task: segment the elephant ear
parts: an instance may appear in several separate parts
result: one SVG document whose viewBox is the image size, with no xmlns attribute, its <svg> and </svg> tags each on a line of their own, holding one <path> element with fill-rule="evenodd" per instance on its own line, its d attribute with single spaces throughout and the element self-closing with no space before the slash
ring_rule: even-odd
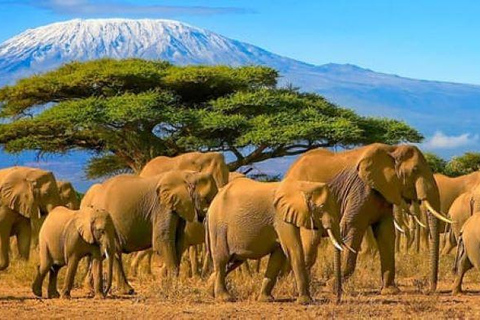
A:
<svg viewBox="0 0 480 320">
<path fill-rule="evenodd" d="M 19 213 L 27 218 L 31 218 L 33 219 L 40 218 L 40 210 L 34 192 L 36 181 L 28 179 L 23 171 L 19 170 L 15 170 L 5 178 L 0 188 L 0 197 L 3 204 L 10 208 L 10 209 Z"/>
<path fill-rule="evenodd" d="M 311 204 L 312 193 L 316 184 L 302 181 L 292 181 L 287 179 L 280 183 L 280 187 L 276 190 L 274 198 L 274 204 L 277 214 L 279 214 L 282 220 L 295 226 L 309 229 L 313 229 L 319 225 L 314 216 Z"/>
<path fill-rule="evenodd" d="M 182 176 L 176 172 L 169 172 L 164 175 L 157 185 L 157 192 L 160 199 L 160 202 L 163 207 L 179 215 L 180 217 L 189 222 L 193 222 L 196 216 L 192 198 L 191 195 L 194 191 L 194 185 L 190 184 L 184 180 Z"/>
<path fill-rule="evenodd" d="M 196 194 L 210 203 L 218 192 L 217 185 L 214 179 L 212 174 L 205 172 L 188 172 L 185 179 L 189 193 L 191 194 L 193 201 Z"/>
<path fill-rule="evenodd" d="M 95 239 L 92 230 L 92 226 L 93 222 L 92 220 L 91 213 L 94 209 L 90 207 L 78 213 L 75 222 L 75 227 L 79 234 L 82 238 L 85 241 L 90 244 L 94 244 L 95 243 Z"/>
<path fill-rule="evenodd" d="M 385 148 L 375 146 L 369 149 L 357 163 L 357 170 L 360 177 L 367 185 L 378 192 L 389 202 L 396 205 L 400 205 L 402 199 L 401 196 L 401 183 L 397 175 L 395 168 L 395 161 Z"/>
</svg>

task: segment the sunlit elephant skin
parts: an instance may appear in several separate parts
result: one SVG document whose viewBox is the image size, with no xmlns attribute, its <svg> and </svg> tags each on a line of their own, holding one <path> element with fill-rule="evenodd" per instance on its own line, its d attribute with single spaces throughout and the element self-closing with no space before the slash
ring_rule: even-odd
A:
<svg viewBox="0 0 480 320">
<path fill-rule="evenodd" d="M 381 264 L 382 278 L 382 294 L 399 292 L 395 285 L 395 259 L 394 255 L 395 235 L 393 212 L 393 205 L 408 209 L 407 204 L 417 201 L 428 202 L 437 216 L 440 208 L 438 189 L 432 173 L 423 155 L 416 147 L 407 145 L 391 146 L 383 144 L 373 144 L 353 150 L 335 153 L 325 149 L 312 150 L 299 157 L 286 174 L 287 178 L 328 183 L 332 191 L 338 199 L 342 214 L 341 225 L 342 235 L 347 243 L 357 252 L 366 229 L 371 225 L 377 242 Z M 430 290 L 435 292 L 438 275 L 438 221 L 429 213 L 432 242 L 430 254 L 431 267 Z M 302 240 L 305 244 L 307 264 L 310 266 L 315 262 L 316 246 L 319 236 L 318 232 L 302 230 Z M 357 253 L 349 250 L 344 254 L 343 275 L 346 279 L 353 273 L 356 265 Z"/>
<path fill-rule="evenodd" d="M 200 172 L 208 173 L 212 175 L 219 189 L 228 183 L 228 177 L 229 173 L 227 165 L 226 165 L 222 154 L 214 152 L 203 153 L 199 152 L 192 152 L 173 157 L 160 156 L 153 159 L 146 164 L 140 173 L 140 177 L 150 177 L 155 175 L 173 170 L 190 170 Z"/>
<path fill-rule="evenodd" d="M 287 179 L 282 182 L 272 183 L 257 182 L 246 178 L 234 180 L 221 190 L 212 203 L 207 218 L 207 244 L 213 260 L 214 271 L 209 281 L 210 292 L 218 299 L 227 301 L 232 299 L 225 285 L 225 277 L 248 259 L 258 259 L 266 255 L 270 256 L 259 299 L 263 301 L 273 301 L 272 293 L 278 274 L 288 258 L 294 272 L 299 296 L 297 301 L 301 303 L 310 303 L 309 283 L 300 236 L 300 228 L 317 228 L 328 231 L 333 241 L 339 246 L 339 209 L 326 184 L 297 181 Z M 340 276 L 340 256 L 338 252 L 335 262 L 337 266 L 337 276 Z"/>
<path fill-rule="evenodd" d="M 16 236 L 19 254 L 22 259 L 29 259 L 30 248 L 32 237 L 32 219 L 40 220 L 52 210 L 61 204 L 60 196 L 55 178 L 51 172 L 46 171 L 35 168 L 21 167 L 13 167 L 0 170 L 0 270 L 6 269 L 9 264 L 9 252 L 10 236 Z"/>
<path fill-rule="evenodd" d="M 77 211 L 62 207 L 57 207 L 46 218 L 39 235 L 39 245 L 40 263 L 32 288 L 33 293 L 38 297 L 42 297 L 42 284 L 45 277 L 49 272 L 48 298 L 55 298 L 60 296 L 57 290 L 57 279 L 59 270 L 66 265 L 67 271 L 63 289 L 61 293 L 61 298 L 70 298 L 70 294 L 79 262 L 84 256 L 91 256 L 93 261 L 93 268 L 96 298 L 102 298 L 109 291 L 112 280 L 113 258 L 115 254 L 115 244 L 116 236 L 112 220 L 107 212 L 89 207 Z M 110 257 L 108 267 L 106 291 L 103 285 L 102 261 L 105 257 Z"/>
<path fill-rule="evenodd" d="M 480 212 L 476 211 L 471 217 L 470 216 L 464 224 L 459 237 L 454 269 L 455 279 L 452 288 L 452 294 L 458 294 L 462 292 L 462 283 L 465 273 L 473 267 L 480 271 Z"/>
<path fill-rule="evenodd" d="M 480 211 L 480 185 L 468 192 L 466 192 L 457 197 L 450 207 L 448 212 L 450 217 L 454 222 L 451 227 L 447 235 L 449 238 L 443 251 L 444 254 L 448 254 L 455 246 L 460 235 L 461 230 L 465 222 L 472 216 L 474 212 Z"/>
<path fill-rule="evenodd" d="M 124 253 L 130 253 L 147 249 L 153 247 L 154 251 L 160 254 L 169 275 L 178 275 L 180 256 L 183 245 L 185 222 L 192 222 L 203 217 L 208 207 L 217 192 L 217 188 L 215 182 L 210 174 L 190 171 L 169 171 L 169 172 L 148 178 L 131 175 L 121 175 L 110 179 L 103 183 L 91 202 L 94 207 L 103 208 L 111 214 L 119 240 L 119 250 Z M 127 282 L 121 260 L 121 254 L 117 254 L 115 260 L 117 271 L 117 289 L 122 293 L 133 293 L 133 289 Z"/>
</svg>

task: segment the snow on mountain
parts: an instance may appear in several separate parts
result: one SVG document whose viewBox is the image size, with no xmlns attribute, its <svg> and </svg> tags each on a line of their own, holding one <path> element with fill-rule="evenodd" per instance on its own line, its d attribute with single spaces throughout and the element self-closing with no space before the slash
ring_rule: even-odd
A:
<svg viewBox="0 0 480 320">
<path fill-rule="evenodd" d="M 34 29 L 30 29 L 8 40 L 0 45 L 0 72 L 5 76 L 4 81 L 10 81 L 26 75 L 51 69 L 69 61 L 76 60 L 83 61 L 104 57 L 119 58 L 136 57 L 148 59 L 161 59 L 170 61 L 177 64 L 226 64 L 236 66 L 250 64 L 262 64 L 286 70 L 312 66 L 273 54 L 255 46 L 229 39 L 212 32 L 172 20 L 150 20 L 108 19 L 102 20 L 94 19 L 86 20 L 76 19 L 71 21 L 56 23 Z"/>
</svg>

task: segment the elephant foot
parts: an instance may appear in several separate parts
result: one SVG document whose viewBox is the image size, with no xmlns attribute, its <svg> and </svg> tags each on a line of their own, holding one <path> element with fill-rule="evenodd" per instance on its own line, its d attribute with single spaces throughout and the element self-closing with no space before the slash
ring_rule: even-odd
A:
<svg viewBox="0 0 480 320">
<path fill-rule="evenodd" d="M 34 285 L 33 287 L 32 285 L 32 291 L 35 296 L 41 298 L 42 296 L 42 288 L 38 286 Z"/>
<path fill-rule="evenodd" d="M 93 298 L 95 300 L 102 300 L 106 298 L 106 296 L 102 293 L 98 293 L 94 295 Z"/>
<path fill-rule="evenodd" d="M 258 301 L 261 302 L 272 302 L 274 301 L 274 297 L 271 295 L 264 294 L 260 294 L 259 298 L 258 296 Z"/>
<path fill-rule="evenodd" d="M 50 299 L 55 299 L 60 297 L 60 293 L 57 291 L 51 291 L 53 292 L 48 292 L 47 298 L 48 297 Z M 70 296 L 70 294 L 67 295 Z"/>
<path fill-rule="evenodd" d="M 71 296 L 69 292 L 65 292 L 61 294 L 60 297 L 61 299 L 70 300 L 71 298 Z"/>
<path fill-rule="evenodd" d="M 232 302 L 236 300 L 227 292 L 223 292 L 215 295 L 216 298 L 215 299 L 222 302 Z"/>
<path fill-rule="evenodd" d="M 463 290 L 457 287 L 455 288 L 453 288 L 452 291 L 452 295 L 461 295 L 463 294 Z"/>
<path fill-rule="evenodd" d="M 301 295 L 303 296 L 299 296 L 296 301 L 299 304 L 304 305 L 311 304 L 313 301 L 311 297 L 307 295 Z"/>
<path fill-rule="evenodd" d="M 400 289 L 396 286 L 394 285 L 390 285 L 392 286 L 385 287 L 381 289 L 381 295 L 395 295 L 400 293 Z"/>
</svg>

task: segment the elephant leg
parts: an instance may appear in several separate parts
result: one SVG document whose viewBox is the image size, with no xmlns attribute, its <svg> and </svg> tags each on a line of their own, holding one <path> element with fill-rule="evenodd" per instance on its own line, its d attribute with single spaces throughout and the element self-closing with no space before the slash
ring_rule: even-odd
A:
<svg viewBox="0 0 480 320">
<path fill-rule="evenodd" d="M 131 295 L 135 293 L 134 289 L 131 287 L 127 280 L 123 265 L 122 259 L 122 255 L 121 253 L 117 253 L 114 258 L 114 264 L 116 271 L 116 277 L 117 291 L 121 294 L 126 294 Z"/>
<path fill-rule="evenodd" d="M 289 260 L 295 276 L 298 294 L 297 302 L 301 304 L 306 304 L 311 303 L 312 299 L 309 290 L 309 279 L 307 269 L 305 263 L 305 258 L 301 242 L 300 231 L 298 227 L 288 223 L 279 223 L 276 228 L 282 248 Z"/>
<path fill-rule="evenodd" d="M 229 258 L 224 256 L 218 259 L 214 259 L 213 263 L 214 267 L 214 272 L 212 276 L 214 280 L 214 294 L 215 298 L 224 301 L 232 301 L 232 298 L 226 287 L 226 269 Z"/>
<path fill-rule="evenodd" d="M 17 233 L 16 234 L 17 243 L 18 251 L 20 258 L 24 260 L 28 260 L 29 258 L 31 243 L 31 224 L 29 219 L 22 217 L 20 217 L 16 224 Z"/>
<path fill-rule="evenodd" d="M 191 267 L 191 275 L 193 276 L 197 276 L 199 275 L 198 268 L 198 256 L 197 247 L 194 245 L 189 247 L 189 255 Z"/>
<path fill-rule="evenodd" d="M 58 273 L 61 267 L 57 265 L 52 265 L 49 272 L 48 296 L 48 298 L 57 298 L 61 297 L 57 289 L 57 285 Z"/>
<path fill-rule="evenodd" d="M 79 261 L 78 257 L 74 255 L 75 256 L 71 256 L 68 260 L 67 266 L 67 270 L 65 278 L 64 286 L 61 293 L 61 297 L 64 299 L 70 299 L 70 293 L 74 283 L 74 279 L 77 269 Z"/>
<path fill-rule="evenodd" d="M 205 249 L 204 254 L 202 269 L 201 276 L 205 278 L 210 271 L 212 263 L 212 261 L 211 257 L 207 251 Z"/>
<path fill-rule="evenodd" d="M 91 256 L 87 256 L 85 259 L 86 263 L 86 272 L 84 278 L 83 285 L 89 292 L 93 294 L 93 283 L 92 264 L 92 260 Z"/>
<path fill-rule="evenodd" d="M 400 232 L 396 230 L 395 233 L 395 252 L 400 252 L 401 248 L 401 234 Z"/>
<path fill-rule="evenodd" d="M 276 283 L 279 273 L 286 261 L 286 256 L 280 246 L 272 252 L 270 256 L 267 264 L 267 268 L 265 273 L 260 294 L 258 300 L 261 301 L 273 301 L 274 299 L 272 295 L 272 290 Z"/>
<path fill-rule="evenodd" d="M 6 208 L 0 205 L 0 271 L 6 269 L 9 265 L 10 238 L 14 221 L 11 212 Z"/>
<path fill-rule="evenodd" d="M 50 270 L 52 266 L 52 261 L 50 257 L 45 254 L 41 254 L 40 257 L 40 263 L 37 267 L 37 273 L 34 281 L 32 285 L 32 291 L 36 297 L 42 297 L 42 288 L 43 282 L 47 274 Z"/>
<path fill-rule="evenodd" d="M 103 287 L 102 261 L 98 258 L 94 258 L 92 261 L 92 269 L 94 281 L 94 295 L 95 299 L 104 298 Z"/>
<path fill-rule="evenodd" d="M 465 273 L 473 267 L 472 263 L 470 261 L 467 256 L 463 243 L 458 245 L 463 247 L 457 249 L 457 255 L 454 269 L 455 273 L 455 277 L 454 282 L 452 288 L 452 293 L 453 295 L 462 293 L 462 284 Z"/>
<path fill-rule="evenodd" d="M 376 224 L 373 229 L 375 237 L 376 238 L 380 256 L 382 280 L 382 294 L 391 294 L 398 293 L 399 291 L 394 282 L 395 278 L 395 230 L 392 216 L 388 216 Z"/>
</svg>

